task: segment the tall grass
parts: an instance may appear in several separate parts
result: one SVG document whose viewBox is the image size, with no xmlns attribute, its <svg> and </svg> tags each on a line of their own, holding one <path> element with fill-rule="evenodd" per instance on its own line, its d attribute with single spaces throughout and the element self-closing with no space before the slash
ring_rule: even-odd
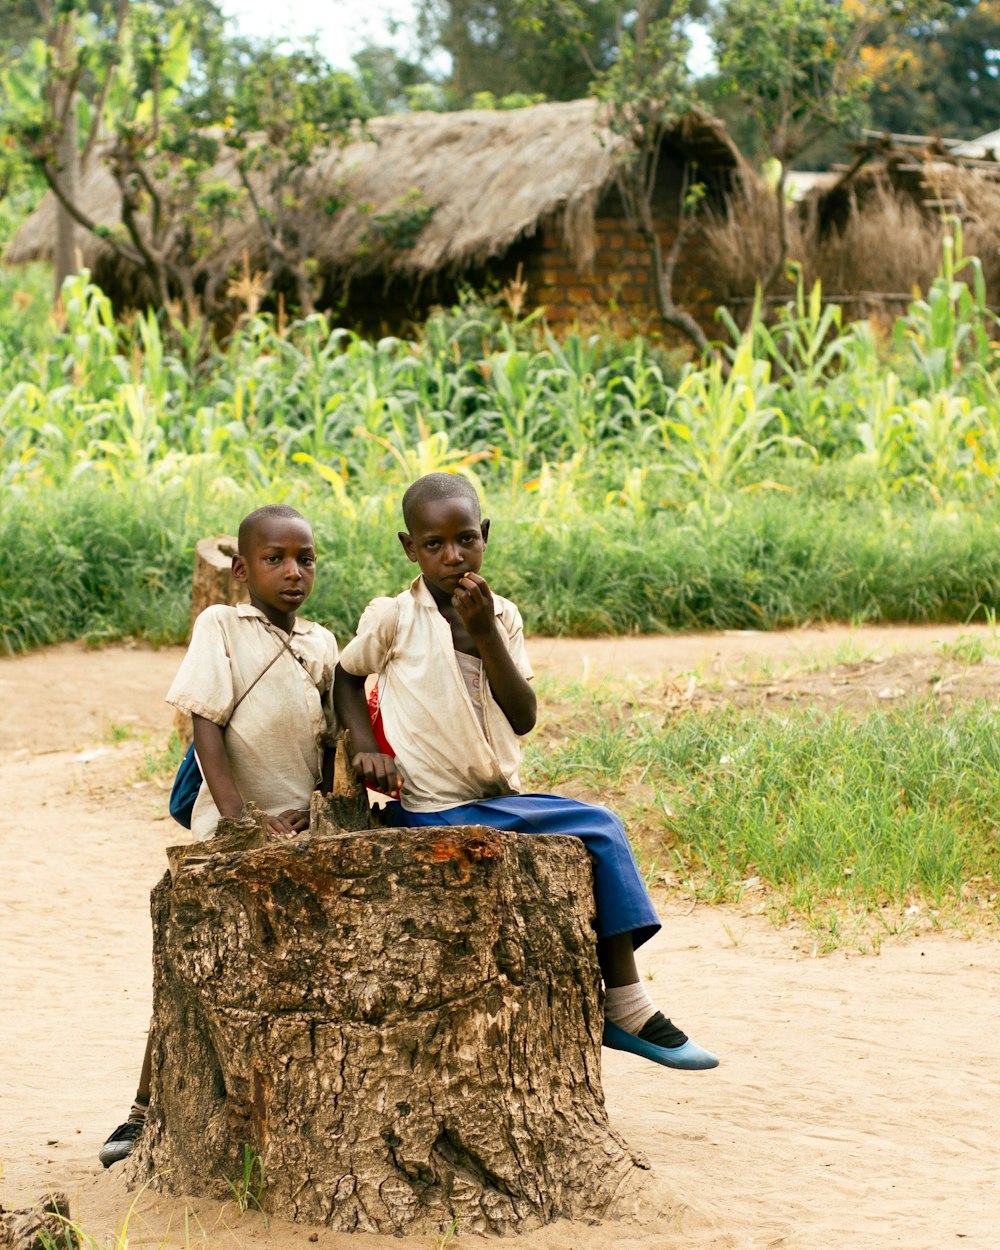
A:
<svg viewBox="0 0 1000 1250">
<path fill-rule="evenodd" d="M 577 485 L 623 490 L 641 468 L 640 496 L 651 507 L 685 497 L 688 486 L 712 499 L 801 461 L 873 459 L 887 493 L 923 489 L 935 498 L 992 483 L 1000 430 L 1000 370 L 996 319 L 986 307 L 982 268 L 964 249 L 958 226 L 944 242 L 939 274 L 883 341 L 867 322 L 842 326 L 840 310 L 823 304 L 821 289 L 803 287 L 769 325 L 756 315 L 743 334 L 724 313 L 722 322 L 735 337 L 730 368 L 681 362 L 646 341 L 572 333 L 559 342 L 537 318 L 506 320 L 470 305 L 434 316 L 417 339 L 367 341 L 313 315 L 284 332 L 265 318 L 249 318 L 223 346 L 206 345 L 198 329 L 175 329 L 169 344 L 151 313 L 116 324 L 108 300 L 81 275 L 66 285 L 61 322 L 44 329 L 39 292 L 17 292 L 8 276 L 0 286 L 1 473 L 12 491 L 82 479 L 101 484 L 176 480 L 207 466 L 220 480 L 251 481 L 274 494 L 291 478 L 316 483 L 318 465 L 336 473 L 352 494 L 375 494 L 417 462 L 446 464 L 470 455 L 513 492 L 536 487 L 545 471 L 576 462 Z"/>
<path fill-rule="evenodd" d="M 943 241 L 953 235 L 953 223 L 949 216 L 931 212 L 877 178 L 867 182 L 863 173 L 853 192 L 824 208 L 825 221 L 820 222 L 817 199 L 789 207 L 786 223 L 790 255 L 799 263 L 808 288 L 819 282 L 829 293 L 847 297 L 854 312 L 872 309 L 882 317 L 905 306 L 907 293 L 928 290 L 938 269 Z M 752 300 L 760 274 L 768 272 L 777 258 L 779 232 L 774 192 L 761 181 L 744 180 L 740 194 L 732 198 L 725 211 L 708 220 L 701 256 L 705 285 L 738 308 Z M 961 204 L 968 250 L 982 258 L 987 286 L 995 307 L 1000 300 L 1000 184 L 973 171 L 956 168 L 934 174 L 942 180 L 936 196 Z M 882 293 L 897 297 L 886 302 Z"/>
<path fill-rule="evenodd" d="M 799 916 L 825 915 L 831 901 L 847 909 L 870 912 L 914 906 L 958 912 L 987 902 L 1000 880 L 997 815 L 1000 792 L 1000 735 L 991 706 L 963 705 L 946 713 L 918 704 L 862 717 L 797 710 L 781 716 L 735 709 L 687 714 L 669 721 L 650 702 L 613 713 L 614 700 L 604 692 L 599 717 L 580 715 L 571 736 L 536 743 L 528 758 L 528 775 L 544 788 L 574 781 L 622 806 L 637 833 L 642 857 L 707 899 L 742 900 L 749 880 L 763 885 Z M 586 708 L 588 695 L 569 690 L 570 702 Z M 641 802 L 628 799 L 634 783 L 640 783 Z"/>
<path fill-rule="evenodd" d="M 725 517 L 668 509 L 644 516 L 625 509 L 559 517 L 499 499 L 483 572 L 497 589 L 518 601 L 530 632 L 567 635 L 715 628 L 769 629 L 826 619 L 880 621 L 966 619 L 1000 609 L 1000 505 L 944 511 L 901 502 L 889 512 L 876 500 L 809 497 L 793 492 L 737 496 Z M 79 483 L 56 495 L 29 494 L 0 501 L 0 540 L 6 557 L 0 566 L 0 650 L 11 652 L 66 639 L 138 635 L 159 643 L 186 639 L 194 544 L 207 533 L 231 532 L 239 518 L 266 496 L 218 493 L 197 482 L 99 493 Z M 402 589 L 413 573 L 396 539 L 398 494 L 357 504 L 348 517 L 336 497 L 285 495 L 313 520 L 321 558 L 317 585 L 307 611 L 347 639 L 369 597 Z"/>
</svg>

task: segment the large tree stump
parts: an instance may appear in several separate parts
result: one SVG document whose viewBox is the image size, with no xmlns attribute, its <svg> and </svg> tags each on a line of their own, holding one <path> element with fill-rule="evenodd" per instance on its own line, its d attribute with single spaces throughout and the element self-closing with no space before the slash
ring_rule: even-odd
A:
<svg viewBox="0 0 1000 1250">
<path fill-rule="evenodd" d="M 189 623 L 189 637 L 199 614 L 209 605 L 220 604 L 233 606 L 248 601 L 246 585 L 233 578 L 231 570 L 232 558 L 237 552 L 237 537 L 226 535 L 205 537 L 196 543 Z M 174 719 L 175 731 L 186 749 L 192 739 L 191 716 L 177 710 Z"/>
<path fill-rule="evenodd" d="M 462 1231 L 518 1233 L 560 1217 L 594 1221 L 628 1209 L 644 1164 L 608 1125 L 600 1078 L 602 1015 L 594 937 L 591 869 L 584 848 L 572 838 L 520 836 L 481 828 L 346 831 L 315 801 L 311 833 L 292 840 L 267 840 L 265 821 L 220 825 L 221 840 L 177 849 L 170 872 L 153 891 L 154 963 L 153 1085 L 146 1130 L 126 1166 L 129 1182 L 163 1184 L 174 1192 L 229 1197 L 247 1159 L 259 1159 L 266 1179 L 260 1205 L 279 1217 L 349 1230 L 389 1233 L 441 1231 L 456 1217 Z"/>
</svg>

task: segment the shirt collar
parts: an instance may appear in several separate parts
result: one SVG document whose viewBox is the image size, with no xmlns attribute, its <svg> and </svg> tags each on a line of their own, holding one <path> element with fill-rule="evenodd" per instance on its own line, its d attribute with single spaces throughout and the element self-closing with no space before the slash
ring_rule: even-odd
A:
<svg viewBox="0 0 1000 1250">
<path fill-rule="evenodd" d="M 422 575 L 418 575 L 411 583 L 410 591 L 417 603 L 422 607 L 437 611 L 439 606 L 425 583 Z M 493 592 L 492 596 L 495 616 L 500 616 L 502 612 L 502 605 L 497 594 Z"/>
<path fill-rule="evenodd" d="M 244 602 L 236 605 L 238 614 L 241 618 L 259 618 L 271 627 L 271 623 L 264 613 L 248 602 Z M 315 628 L 315 623 L 296 617 L 293 623 L 292 634 L 305 634 L 310 632 Z"/>
</svg>

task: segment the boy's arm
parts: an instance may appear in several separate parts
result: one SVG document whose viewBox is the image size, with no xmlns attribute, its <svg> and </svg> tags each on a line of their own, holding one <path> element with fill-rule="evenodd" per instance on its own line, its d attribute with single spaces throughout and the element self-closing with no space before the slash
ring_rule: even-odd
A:
<svg viewBox="0 0 1000 1250">
<path fill-rule="evenodd" d="M 462 578 L 452 598 L 452 602 L 478 649 L 492 694 L 516 734 L 527 734 L 536 725 L 537 701 L 530 684 L 517 667 L 502 637 L 494 609 L 492 594 L 487 583 L 479 574 L 469 573 Z"/>
<path fill-rule="evenodd" d="M 391 794 L 399 790 L 401 783 L 393 758 L 381 752 L 375 739 L 370 720 L 365 689 L 365 677 L 349 673 L 338 664 L 335 671 L 334 690 L 334 706 L 340 723 L 350 736 L 353 767 L 364 776 L 367 785 L 381 792 Z"/>
<path fill-rule="evenodd" d="M 204 780 L 222 819 L 237 819 L 243 810 L 243 799 L 234 781 L 224 739 L 224 728 L 211 721 L 194 713 L 192 717 L 194 746 L 200 764 Z M 297 823 L 301 828 L 300 814 L 287 812 L 280 815 L 268 815 L 268 826 L 277 833 L 288 834 L 295 832 Z"/>
</svg>

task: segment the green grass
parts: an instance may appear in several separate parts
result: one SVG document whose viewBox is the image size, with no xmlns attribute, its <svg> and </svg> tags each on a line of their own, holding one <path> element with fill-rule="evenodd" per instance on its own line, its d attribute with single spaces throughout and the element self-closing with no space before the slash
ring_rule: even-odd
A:
<svg viewBox="0 0 1000 1250">
<path fill-rule="evenodd" d="M 263 1161 L 250 1145 L 244 1143 L 243 1148 L 242 1173 L 238 1178 L 224 1178 L 240 1213 L 244 1214 L 249 1208 L 253 1207 L 258 1210 L 263 1210 L 261 1202 L 267 1183 Z"/>
<path fill-rule="evenodd" d="M 653 702 L 624 700 L 565 686 L 553 724 L 532 744 L 527 759 L 528 785 L 556 789 L 571 782 L 621 809 L 645 866 L 655 863 L 668 879 L 707 901 L 744 902 L 748 880 L 765 888 L 772 912 L 830 928 L 830 918 L 898 916 L 911 906 L 959 925 L 973 915 L 996 920 L 991 900 L 1000 886 L 1000 727 L 993 708 L 982 704 L 959 706 L 944 716 L 934 706 L 915 704 L 863 716 L 798 709 L 781 715 L 733 709 L 688 713 L 671 721 Z"/>
<path fill-rule="evenodd" d="M 141 781 L 174 776 L 186 752 L 186 747 L 177 732 L 173 729 L 162 747 L 145 752 L 143 763 L 139 775 Z"/>
<path fill-rule="evenodd" d="M 899 499 L 891 510 L 872 500 L 846 501 L 805 493 L 738 496 L 722 518 L 672 510 L 641 518 L 627 511 L 551 518 L 528 508 L 497 507 L 484 572 L 497 590 L 518 602 L 529 632 L 565 636 L 725 628 L 774 629 L 816 620 L 869 621 L 971 621 L 1000 607 L 1000 500 L 941 512 Z M 186 640 L 194 543 L 207 534 L 233 531 L 242 514 L 268 499 L 251 493 L 221 495 L 187 485 L 99 491 L 80 485 L 55 494 L 6 495 L 0 502 L 0 538 L 6 557 L 0 570 L 0 651 L 11 653 L 66 639 L 104 640 L 134 635 L 162 645 Z M 346 518 L 336 497 L 297 498 L 314 524 L 321 556 L 318 582 L 306 612 L 348 639 L 368 599 L 402 589 L 414 573 L 396 539 L 395 500 L 374 500 Z"/>
<path fill-rule="evenodd" d="M 312 518 L 324 559 L 310 612 L 347 638 L 370 596 L 400 589 L 410 574 L 396 543 L 399 496 L 414 476 L 444 468 L 475 474 L 495 525 L 485 571 L 500 590 L 520 603 L 528 631 L 567 635 L 717 628 L 773 629 L 812 620 L 965 621 L 997 610 L 1000 591 L 998 464 L 1000 460 L 1000 358 L 974 261 L 962 257 L 958 232 L 943 254 L 940 278 L 900 316 L 890 340 L 801 290 L 768 328 L 757 320 L 727 353 L 732 368 L 681 361 L 654 341 L 579 331 L 558 341 L 539 318 L 504 318 L 495 303 L 472 298 L 436 314 L 410 339 L 363 340 L 318 315 L 281 329 L 266 318 L 251 318 L 222 343 L 144 312 L 116 322 L 109 300 L 82 275 L 67 281 L 54 319 L 44 271 L 0 272 L 0 537 L 4 544 L 0 653 L 50 642 L 138 635 L 158 644 L 185 638 L 193 547 L 204 534 L 232 531 L 244 513 L 265 502 L 291 502 Z"/>
</svg>

